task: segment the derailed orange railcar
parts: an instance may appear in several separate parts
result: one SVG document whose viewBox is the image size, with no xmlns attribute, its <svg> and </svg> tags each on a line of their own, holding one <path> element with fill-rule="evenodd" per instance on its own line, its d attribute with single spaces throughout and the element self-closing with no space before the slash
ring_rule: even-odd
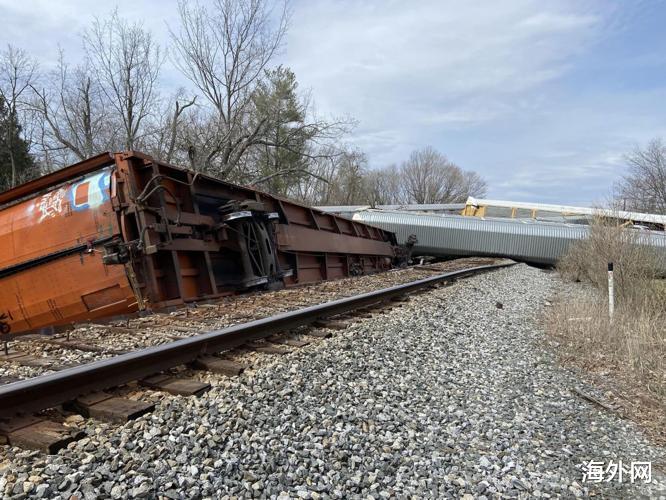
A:
<svg viewBox="0 0 666 500">
<path fill-rule="evenodd" d="M 227 294 L 259 287 L 280 287 L 381 271 L 390 268 L 396 254 L 395 235 L 377 228 L 328 214 L 262 192 L 232 184 L 154 160 L 151 156 L 131 152 L 105 153 L 0 194 L 0 334 L 14 334 L 47 327 L 212 299 Z"/>
</svg>

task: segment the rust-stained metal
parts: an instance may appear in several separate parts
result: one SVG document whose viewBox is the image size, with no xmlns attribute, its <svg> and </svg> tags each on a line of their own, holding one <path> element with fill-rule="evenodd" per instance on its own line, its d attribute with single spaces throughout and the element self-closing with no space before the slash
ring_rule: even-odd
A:
<svg viewBox="0 0 666 500">
<path fill-rule="evenodd" d="M 0 225 L 0 337 L 42 328 L 200 301 L 253 288 L 287 286 L 385 270 L 390 267 L 396 251 L 394 234 L 380 229 L 329 214 L 257 191 L 156 161 L 149 156 L 131 151 L 112 154 L 108 152 L 0 194 Z"/>
</svg>

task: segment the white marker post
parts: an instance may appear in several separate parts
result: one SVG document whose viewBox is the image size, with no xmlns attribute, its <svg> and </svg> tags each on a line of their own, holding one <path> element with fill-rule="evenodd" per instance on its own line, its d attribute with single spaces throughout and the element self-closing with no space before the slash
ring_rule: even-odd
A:
<svg viewBox="0 0 666 500">
<path fill-rule="evenodd" d="M 609 310 L 609 318 L 612 323 L 614 311 L 614 292 L 613 269 L 613 264 L 611 261 L 608 265 L 608 292 Z"/>
</svg>

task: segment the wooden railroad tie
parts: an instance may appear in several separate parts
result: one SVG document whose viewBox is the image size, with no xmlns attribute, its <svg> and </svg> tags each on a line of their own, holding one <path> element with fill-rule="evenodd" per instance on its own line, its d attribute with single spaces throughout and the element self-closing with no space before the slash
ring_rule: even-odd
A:
<svg viewBox="0 0 666 500">
<path fill-rule="evenodd" d="M 16 377 L 4 375 L 5 376 L 0 376 L 0 386 L 12 383 L 21 380 L 21 379 Z"/>
<path fill-rule="evenodd" d="M 187 335 L 166 335 L 166 337 L 170 339 L 175 341 L 185 339 L 191 337 Z"/>
<path fill-rule="evenodd" d="M 257 352 L 267 354 L 275 354 L 282 355 L 290 353 L 291 351 L 282 347 L 278 347 L 267 343 L 250 342 L 245 344 L 246 347 Z"/>
<path fill-rule="evenodd" d="M 373 316 L 381 315 L 385 314 L 391 310 L 392 308 L 396 307 L 396 303 L 383 303 L 368 309 L 367 312 Z"/>
<path fill-rule="evenodd" d="M 402 303 L 407 302 L 411 299 L 408 296 L 404 295 L 399 295 L 401 296 L 396 296 L 391 298 L 390 300 L 399 304 Z"/>
<path fill-rule="evenodd" d="M 370 311 L 366 310 L 362 310 L 355 314 L 356 317 L 361 318 L 369 319 L 374 317 L 373 313 Z"/>
<path fill-rule="evenodd" d="M 85 436 L 84 432 L 76 428 L 64 426 L 64 425 L 37 417 L 21 417 L 0 422 L 0 442 L 14 446 L 42 451 L 48 454 L 55 454 L 61 449 L 66 447 L 69 443 L 78 440 Z"/>
<path fill-rule="evenodd" d="M 191 379 L 179 378 L 164 374 L 158 374 L 143 379 L 139 381 L 140 385 L 153 389 L 164 391 L 174 395 L 187 396 L 199 396 L 211 389 L 210 384 Z"/>
<path fill-rule="evenodd" d="M 65 409 L 70 409 L 79 413 L 88 418 L 95 418 L 104 421 L 119 423 L 123 423 L 137 418 L 154 410 L 155 404 L 118 397 L 102 392 L 96 392 L 79 398 L 65 405 Z"/>
<path fill-rule="evenodd" d="M 328 338 L 332 337 L 332 333 L 330 331 L 326 330 L 318 330 L 314 329 L 307 332 L 307 335 L 319 338 Z"/>
<path fill-rule="evenodd" d="M 125 326 L 114 325 L 110 324 L 83 324 L 77 326 L 82 327 L 91 327 L 97 329 L 101 329 L 109 331 L 113 333 L 135 334 L 138 328 L 133 328 Z"/>
<path fill-rule="evenodd" d="M 313 324 L 315 327 L 331 329 L 336 330 L 343 330 L 349 327 L 350 323 L 346 321 L 340 320 L 332 320 L 322 319 L 314 322 Z"/>
<path fill-rule="evenodd" d="M 206 328 L 203 326 L 197 327 L 189 326 L 169 325 L 169 328 L 175 331 L 188 334 L 200 334 Z"/>
<path fill-rule="evenodd" d="M 14 363 L 23 366 L 51 369 L 57 371 L 68 367 L 55 358 L 41 357 L 36 356 L 20 351 L 9 351 L 9 354 L 0 354 L 0 361 L 4 361 Z"/>
<path fill-rule="evenodd" d="M 289 338 L 277 336 L 272 336 L 267 339 L 270 343 L 280 344 L 292 347 L 300 348 L 308 345 L 311 342 L 304 340 L 300 340 Z"/>
<path fill-rule="evenodd" d="M 230 360 L 224 359 L 214 356 L 200 356 L 191 364 L 193 368 L 197 369 L 206 370 L 216 373 L 218 373 L 229 376 L 239 376 L 246 368 L 245 366 Z"/>
<path fill-rule="evenodd" d="M 40 340 L 45 343 L 66 349 L 82 351 L 83 352 L 105 353 L 118 354 L 124 354 L 128 352 L 124 350 L 109 349 L 104 347 L 67 340 L 51 339 Z"/>
</svg>

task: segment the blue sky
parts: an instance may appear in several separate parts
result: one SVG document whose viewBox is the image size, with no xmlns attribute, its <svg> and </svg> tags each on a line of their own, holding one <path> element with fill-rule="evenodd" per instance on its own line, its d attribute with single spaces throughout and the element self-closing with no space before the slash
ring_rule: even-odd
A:
<svg viewBox="0 0 666 500">
<path fill-rule="evenodd" d="M 624 169 L 623 154 L 657 136 L 666 137 L 666 7 L 665 1 L 557 0 L 451 1 L 447 0 L 391 1 L 293 0 L 293 18 L 284 50 L 278 61 L 293 67 L 302 87 L 311 90 L 320 115 L 353 115 L 360 124 L 349 140 L 367 153 L 372 168 L 403 161 L 413 149 L 432 145 L 462 167 L 478 171 L 489 181 L 489 198 L 588 205 L 603 202 Z M 105 15 L 114 5 L 77 0 L 48 1 L 44 0 L 0 0 L 0 13 L 6 28 L 0 38 L 3 45 L 9 41 L 37 55 L 46 67 L 54 57 L 59 42 L 74 59 L 79 53 L 78 35 L 94 15 Z M 176 1 L 122 1 L 117 2 L 120 14 L 143 20 L 161 42 L 167 39 L 166 23 L 176 24 Z M 167 67 L 164 77 L 174 85 L 181 80 L 175 71 Z"/>
</svg>

